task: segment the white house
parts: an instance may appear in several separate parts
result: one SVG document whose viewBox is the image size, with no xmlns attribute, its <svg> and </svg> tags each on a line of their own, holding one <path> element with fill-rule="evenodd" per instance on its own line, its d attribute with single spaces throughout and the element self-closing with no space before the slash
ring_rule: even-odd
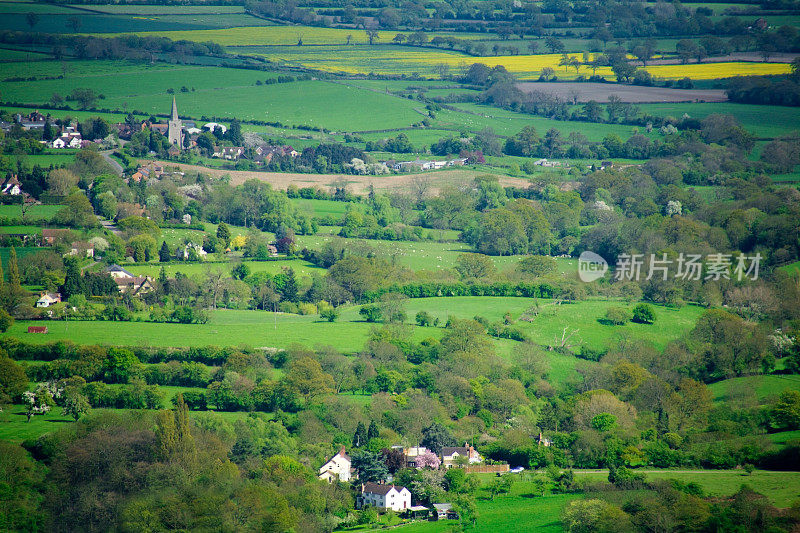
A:
<svg viewBox="0 0 800 533">
<path fill-rule="evenodd" d="M 36 308 L 45 308 L 56 303 L 62 302 L 60 293 L 43 293 L 36 303 Z"/>
<path fill-rule="evenodd" d="M 212 133 L 218 128 L 221 128 L 222 134 L 226 133 L 227 129 L 227 127 L 221 124 L 214 122 L 209 122 L 204 125 L 203 128 L 204 129 Z"/>
<path fill-rule="evenodd" d="M 116 280 L 123 279 L 134 278 L 135 276 L 130 272 L 118 265 L 114 264 L 108 267 L 104 270 L 113 278 Z"/>
<path fill-rule="evenodd" d="M 424 447 L 417 446 L 415 447 L 410 447 L 403 449 L 403 453 L 405 461 L 407 467 L 412 468 L 417 468 L 416 460 L 419 456 L 424 455 L 428 453 L 432 453 L 428 448 Z"/>
<path fill-rule="evenodd" d="M 465 446 L 461 447 L 442 447 L 442 463 L 445 468 L 450 468 L 456 465 L 460 462 L 460 458 L 466 458 L 468 464 L 474 464 L 482 462 L 484 460 L 477 451 L 471 446 L 467 446 L 465 442 Z"/>
<path fill-rule="evenodd" d="M 336 455 L 335 455 L 320 468 L 318 478 L 331 483 L 336 480 L 344 482 L 349 482 L 352 476 L 351 459 L 346 453 L 344 445 Z"/>
<path fill-rule="evenodd" d="M 189 256 L 190 250 L 194 250 L 197 256 L 200 260 L 204 259 L 208 254 L 201 245 L 194 243 L 188 243 L 182 248 L 178 248 L 176 251 L 176 257 L 180 260 L 186 260 Z"/>
<path fill-rule="evenodd" d="M 81 148 L 82 143 L 82 139 L 80 133 L 68 133 L 61 136 L 53 141 L 51 146 L 56 149 L 71 148 Z"/>
<path fill-rule="evenodd" d="M 366 506 L 373 506 L 377 508 L 392 510 L 398 512 L 406 510 L 411 507 L 411 493 L 407 488 L 393 485 L 380 484 L 369 482 L 362 485 L 362 490 L 359 499 L 359 503 L 362 508 Z"/>
</svg>

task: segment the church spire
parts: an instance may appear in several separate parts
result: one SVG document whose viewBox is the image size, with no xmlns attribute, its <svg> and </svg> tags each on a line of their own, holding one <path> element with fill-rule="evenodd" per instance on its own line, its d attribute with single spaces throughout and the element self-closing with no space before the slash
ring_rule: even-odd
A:
<svg viewBox="0 0 800 533">
<path fill-rule="evenodd" d="M 172 112 L 172 120 L 175 121 L 179 120 L 178 115 L 176 101 L 175 97 L 173 95 Z"/>
</svg>

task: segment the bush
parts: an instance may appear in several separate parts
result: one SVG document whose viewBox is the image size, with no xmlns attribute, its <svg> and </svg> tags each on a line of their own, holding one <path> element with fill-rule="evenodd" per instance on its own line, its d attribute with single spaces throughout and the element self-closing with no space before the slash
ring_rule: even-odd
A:
<svg viewBox="0 0 800 533">
<path fill-rule="evenodd" d="M 382 313 L 381 308 L 375 305 L 365 305 L 360 308 L 359 313 L 367 322 L 376 322 L 381 319 Z"/>
<path fill-rule="evenodd" d="M 320 317 L 330 322 L 334 322 L 339 316 L 338 310 L 333 307 L 329 307 L 324 309 L 320 312 Z"/>
<path fill-rule="evenodd" d="M 415 317 L 416 322 L 418 326 L 426 327 L 431 325 L 432 321 L 432 317 L 428 312 L 423 310 L 418 312 Z"/>
<path fill-rule="evenodd" d="M 605 317 L 606 321 L 613 325 L 623 325 L 627 322 L 632 319 L 631 313 L 627 309 L 620 307 L 616 306 L 608 307 Z"/>
<path fill-rule="evenodd" d="M 648 324 L 653 324 L 656 318 L 655 313 L 653 307 L 648 304 L 640 303 L 634 307 L 633 312 L 633 316 L 632 321 L 639 323 Z"/>
<path fill-rule="evenodd" d="M 0 309 L 0 333 L 5 333 L 14 323 L 14 319 L 7 311 Z"/>
</svg>

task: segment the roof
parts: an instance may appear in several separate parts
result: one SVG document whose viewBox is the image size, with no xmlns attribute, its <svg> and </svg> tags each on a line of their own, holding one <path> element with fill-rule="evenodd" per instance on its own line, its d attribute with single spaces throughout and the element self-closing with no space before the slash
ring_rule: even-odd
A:
<svg viewBox="0 0 800 533">
<path fill-rule="evenodd" d="M 113 264 L 106 268 L 106 272 L 121 272 L 131 277 L 135 277 L 134 276 L 133 274 L 122 267 L 116 264 Z"/>
<path fill-rule="evenodd" d="M 378 495 L 384 496 L 389 493 L 393 489 L 399 492 L 406 489 L 404 488 L 406 487 L 398 486 L 381 484 L 370 482 L 364 484 L 362 492 L 365 493 L 380 494 Z"/>
<path fill-rule="evenodd" d="M 468 455 L 470 450 L 466 447 L 442 447 L 442 456 L 450 456 L 457 452 L 460 455 Z"/>
<path fill-rule="evenodd" d="M 415 506 L 412 506 L 408 509 L 413 512 L 426 511 L 428 510 L 428 508 L 424 506 L 419 505 Z"/>
<path fill-rule="evenodd" d="M 446 511 L 451 509 L 453 504 L 449 503 L 439 503 L 437 504 L 433 504 L 433 506 L 436 510 L 441 511 Z"/>
</svg>

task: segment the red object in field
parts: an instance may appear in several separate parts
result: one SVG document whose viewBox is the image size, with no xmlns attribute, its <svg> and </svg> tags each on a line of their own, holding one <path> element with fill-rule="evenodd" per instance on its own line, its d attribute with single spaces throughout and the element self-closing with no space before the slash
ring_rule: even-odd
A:
<svg viewBox="0 0 800 533">
<path fill-rule="evenodd" d="M 44 334 L 48 333 L 48 328 L 45 326 L 29 326 L 27 331 L 29 332 L 27 333 L 40 333 Z"/>
</svg>

